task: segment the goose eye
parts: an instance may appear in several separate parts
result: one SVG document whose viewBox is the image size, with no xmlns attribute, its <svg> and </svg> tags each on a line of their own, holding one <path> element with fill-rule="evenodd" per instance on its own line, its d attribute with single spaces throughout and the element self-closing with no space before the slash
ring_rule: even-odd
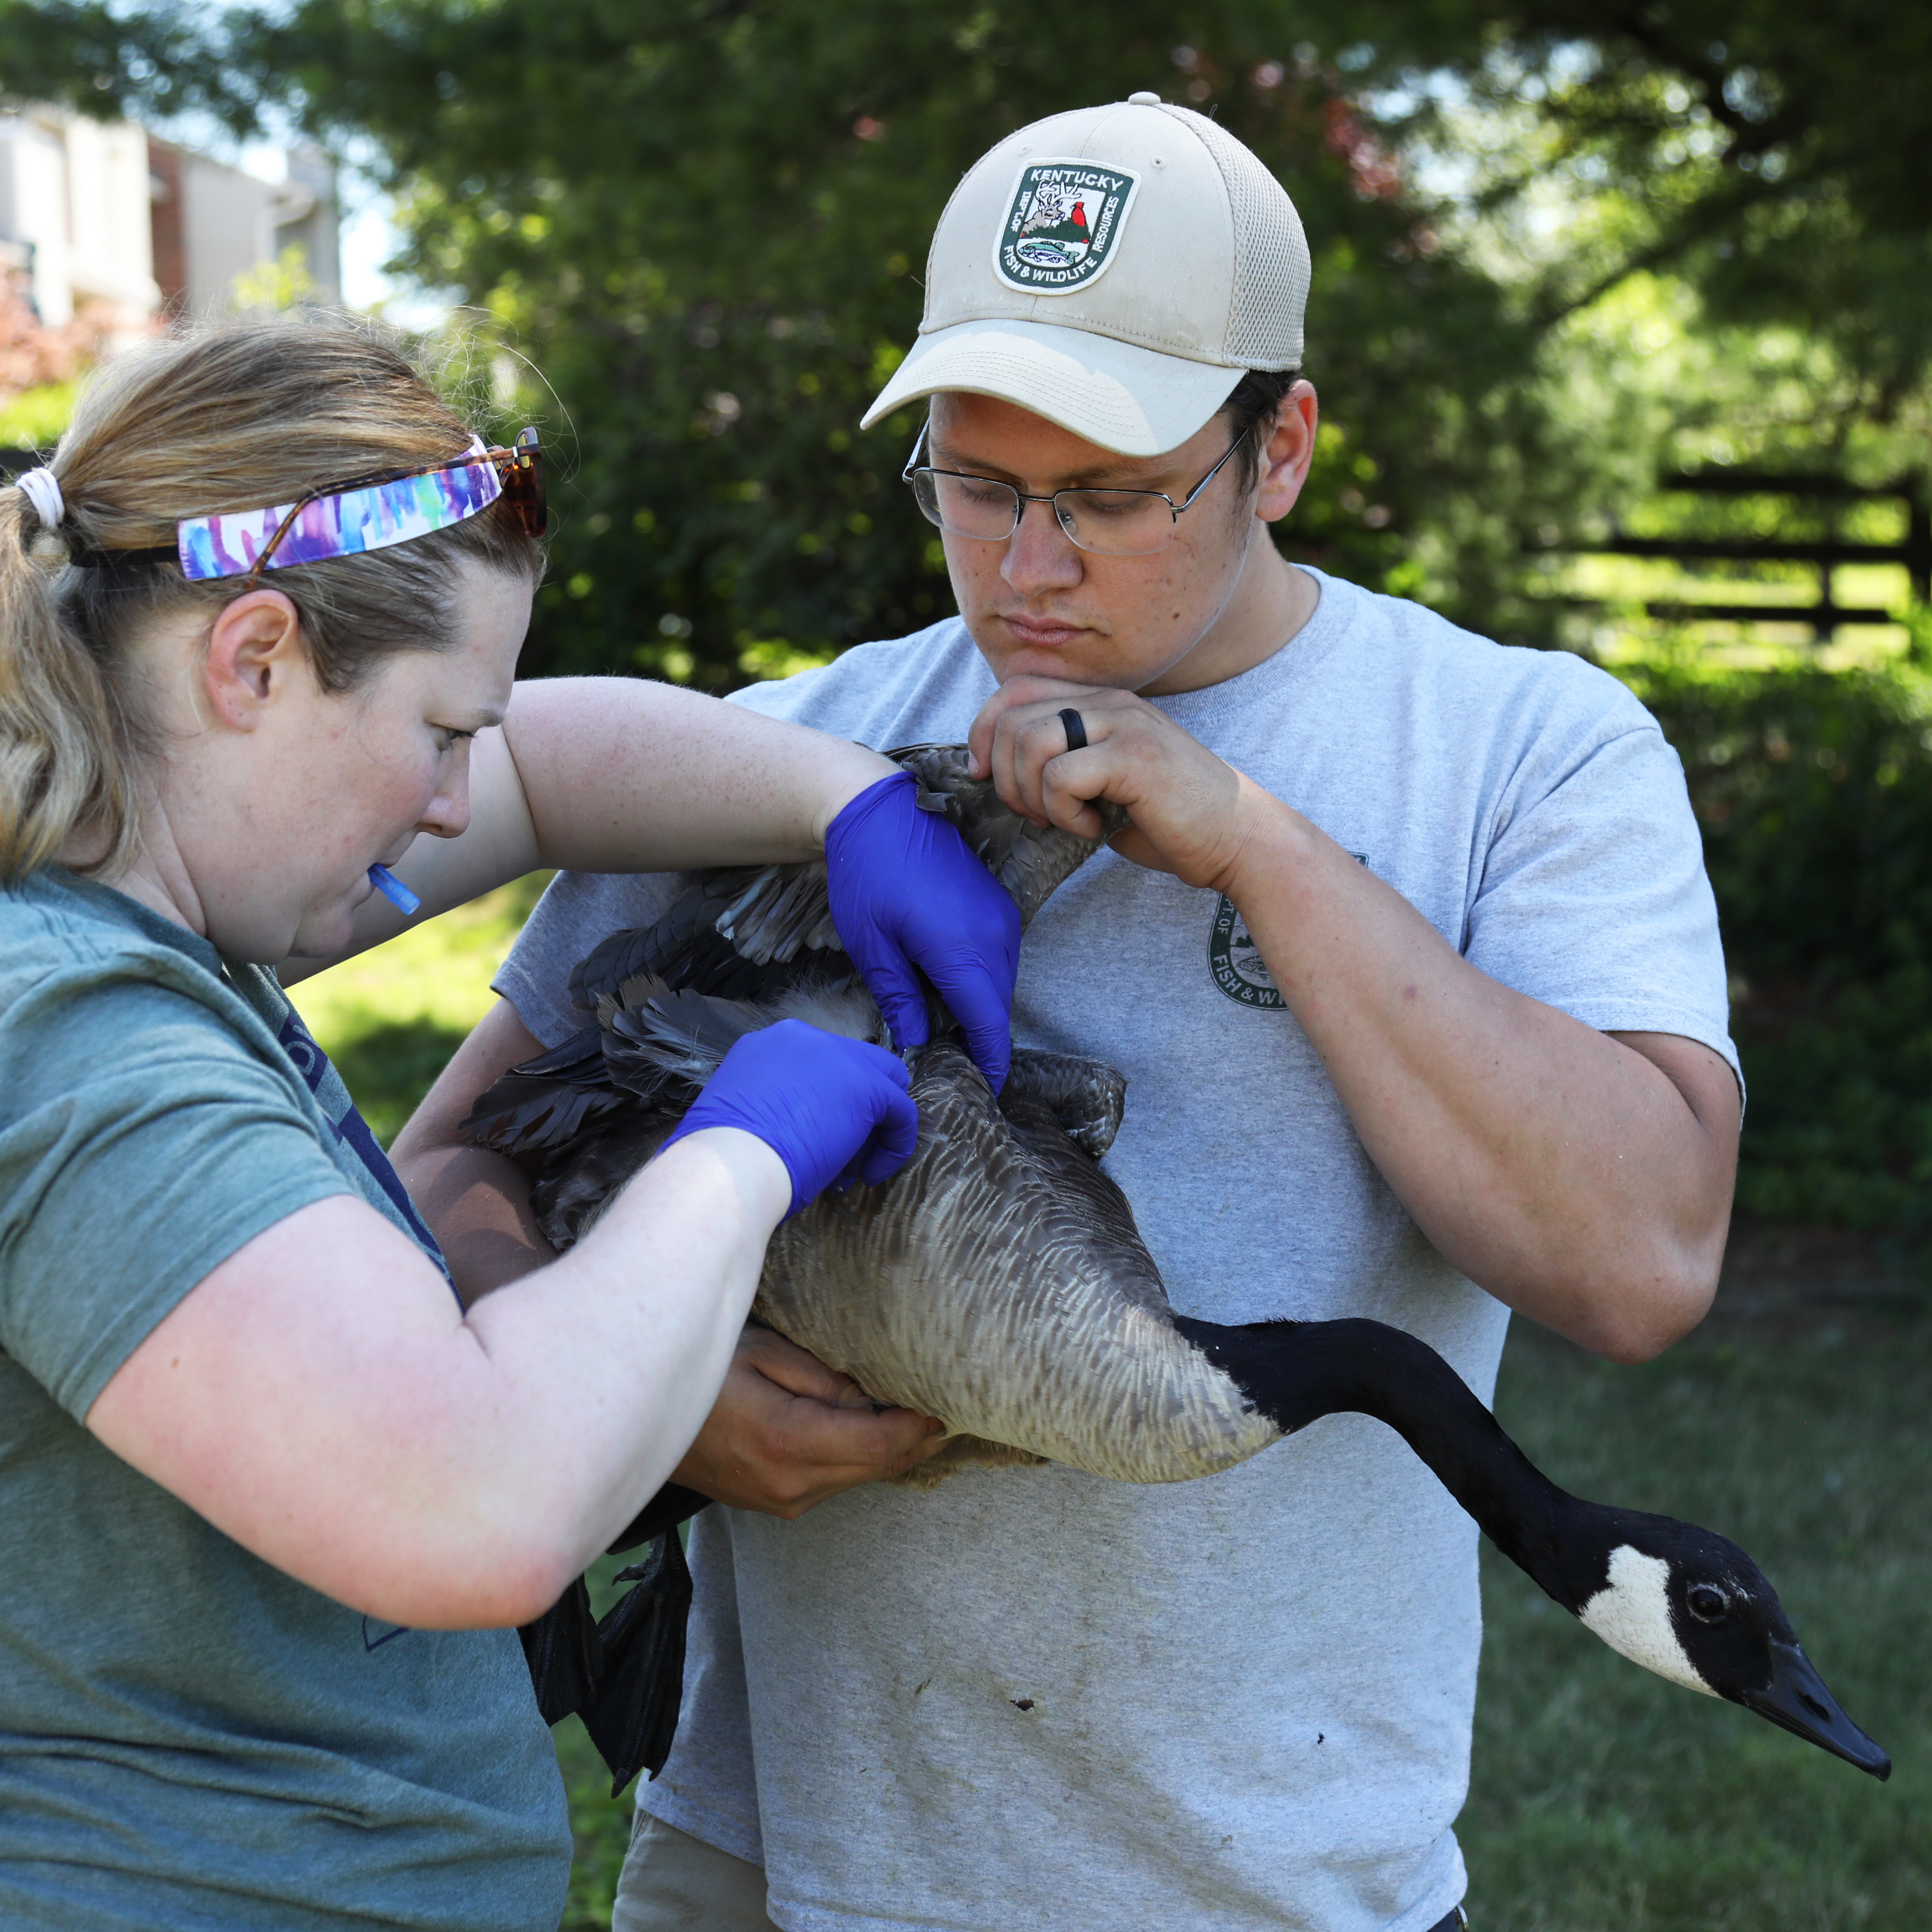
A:
<svg viewBox="0 0 1932 1932">
<path fill-rule="evenodd" d="M 1724 1591 L 1710 1584 L 1700 1584 L 1694 1586 L 1687 1592 L 1687 1604 L 1691 1615 L 1700 1622 L 1714 1623 L 1723 1618 L 1729 1609 L 1729 1600 Z"/>
</svg>

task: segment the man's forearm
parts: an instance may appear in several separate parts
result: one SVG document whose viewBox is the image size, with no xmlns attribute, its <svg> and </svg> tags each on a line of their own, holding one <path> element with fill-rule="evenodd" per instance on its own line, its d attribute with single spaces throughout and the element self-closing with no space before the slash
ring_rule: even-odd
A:
<svg viewBox="0 0 1932 1932">
<path fill-rule="evenodd" d="M 488 1149 L 459 1144 L 403 1150 L 399 1165 L 410 1195 L 439 1242 L 464 1306 L 556 1258 L 556 1252 L 539 1231 L 530 1203 L 530 1178 L 514 1160 Z"/>
<path fill-rule="evenodd" d="M 526 1030 L 511 1002 L 500 998 L 463 1043 L 398 1136 L 390 1151 L 397 1172 L 442 1250 L 465 1305 L 556 1257 L 538 1229 L 530 1205 L 531 1180 L 524 1170 L 508 1156 L 465 1143 L 460 1126 L 476 1099 L 511 1068 L 542 1052 L 542 1044 Z"/>
<path fill-rule="evenodd" d="M 1702 1316 L 1721 1258 L 1735 1164 L 1736 1088 L 1720 1058 L 1694 1043 L 1641 1035 L 1629 1045 L 1501 985 L 1462 958 L 1414 908 L 1288 806 L 1267 801 L 1229 890 L 1280 991 L 1321 1058 L 1367 1151 L 1425 1233 L 1447 1257 L 1492 1294 L 1586 1346 L 1624 1360 L 1652 1354 Z"/>
</svg>

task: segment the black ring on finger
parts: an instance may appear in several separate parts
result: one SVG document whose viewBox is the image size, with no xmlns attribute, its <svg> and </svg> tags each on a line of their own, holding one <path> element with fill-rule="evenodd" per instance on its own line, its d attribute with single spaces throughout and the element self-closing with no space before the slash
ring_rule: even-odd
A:
<svg viewBox="0 0 1932 1932">
<path fill-rule="evenodd" d="M 1089 742 L 1081 715 L 1076 710 L 1068 708 L 1060 711 L 1058 716 L 1066 736 L 1068 752 L 1086 748 Z"/>
</svg>

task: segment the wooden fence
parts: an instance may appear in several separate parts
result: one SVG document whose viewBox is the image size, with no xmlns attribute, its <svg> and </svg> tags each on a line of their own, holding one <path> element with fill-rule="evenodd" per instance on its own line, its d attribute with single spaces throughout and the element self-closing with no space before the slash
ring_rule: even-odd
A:
<svg viewBox="0 0 1932 1932">
<path fill-rule="evenodd" d="M 1653 616 L 1674 622 L 1721 620 L 1748 622 L 1808 623 L 1815 643 L 1828 640 L 1837 625 L 1898 623 L 1902 610 L 1838 603 L 1834 594 L 1834 570 L 1848 563 L 1902 565 L 1915 596 L 1922 603 L 1932 601 L 1932 513 L 1924 478 L 1908 477 L 1884 486 L 1863 486 L 1830 475 L 1764 472 L 1742 468 L 1710 468 L 1666 476 L 1660 484 L 1661 490 L 1713 495 L 1777 496 L 1800 502 L 1902 500 L 1906 508 L 1906 531 L 1903 542 L 1888 544 L 1822 538 L 1737 536 L 1650 538 L 1618 532 L 1606 541 L 1579 547 L 1576 554 L 1608 554 L 1678 562 L 1796 562 L 1816 567 L 1819 591 L 1814 602 L 1801 605 L 1676 600 L 1649 601 L 1644 608 Z"/>
</svg>

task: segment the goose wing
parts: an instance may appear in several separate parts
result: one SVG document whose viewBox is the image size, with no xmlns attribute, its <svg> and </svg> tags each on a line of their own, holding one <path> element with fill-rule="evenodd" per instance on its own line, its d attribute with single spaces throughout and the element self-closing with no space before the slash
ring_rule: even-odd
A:
<svg viewBox="0 0 1932 1932">
<path fill-rule="evenodd" d="M 877 1028 L 860 1022 L 841 997 L 860 985 L 832 922 L 825 862 L 818 861 L 710 869 L 689 874 L 674 903 L 652 925 L 610 934 L 572 970 L 568 992 L 586 1024 L 568 1043 L 508 1072 L 478 1100 L 460 1130 L 468 1140 L 518 1157 L 560 1158 L 581 1136 L 603 1133 L 614 1114 L 658 1092 L 658 1074 L 700 1084 L 735 1034 L 718 1012 L 700 1025 L 698 1006 L 673 1004 L 686 994 L 752 1006 L 774 1018 L 790 1013 L 866 1038 L 880 1038 Z M 900 748 L 888 754 L 915 777 L 920 807 L 947 819 L 1014 896 L 1024 923 L 1096 847 L 1056 828 L 1040 829 L 1003 805 L 989 780 L 973 778 L 964 745 L 925 744 Z"/>
</svg>

